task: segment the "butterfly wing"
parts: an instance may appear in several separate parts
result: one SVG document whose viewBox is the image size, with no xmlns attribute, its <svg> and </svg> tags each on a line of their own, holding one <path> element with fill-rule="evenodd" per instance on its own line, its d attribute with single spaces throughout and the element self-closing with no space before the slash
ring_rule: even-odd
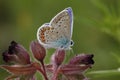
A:
<svg viewBox="0 0 120 80">
<path fill-rule="evenodd" d="M 73 27 L 73 13 L 71 7 L 69 7 L 65 9 L 59 13 L 50 21 L 50 25 L 58 29 L 59 29 L 59 32 L 63 33 L 61 34 L 60 35 L 64 36 L 69 39 L 71 39 L 72 35 Z M 60 28 L 58 28 L 58 27 L 59 27 Z"/>
<path fill-rule="evenodd" d="M 39 28 L 37 33 L 37 37 L 40 43 L 44 45 L 44 46 L 50 48 L 48 47 L 53 48 L 59 48 L 64 47 L 62 48 L 67 47 L 65 48 L 69 47 L 70 43 L 69 45 L 72 35 L 73 19 L 73 15 L 72 10 L 71 8 L 67 8 L 65 9 L 56 15 L 50 22 L 51 23 L 44 24 Z"/>
</svg>

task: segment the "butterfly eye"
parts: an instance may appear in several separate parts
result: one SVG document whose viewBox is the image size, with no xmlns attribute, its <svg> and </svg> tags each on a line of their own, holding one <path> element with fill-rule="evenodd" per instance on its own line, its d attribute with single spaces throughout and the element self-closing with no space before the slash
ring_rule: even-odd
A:
<svg viewBox="0 0 120 80">
<path fill-rule="evenodd" d="M 70 45 L 73 46 L 74 43 L 71 39 Z"/>
</svg>

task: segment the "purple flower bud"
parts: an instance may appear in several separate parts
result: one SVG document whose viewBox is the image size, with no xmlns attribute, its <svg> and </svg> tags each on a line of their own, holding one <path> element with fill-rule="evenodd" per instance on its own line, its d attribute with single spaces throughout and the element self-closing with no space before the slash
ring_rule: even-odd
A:
<svg viewBox="0 0 120 80">
<path fill-rule="evenodd" d="M 10 46 L 9 47 L 7 51 L 3 52 L 3 59 L 7 62 L 14 62 L 20 64 L 29 64 L 30 62 L 30 57 L 26 50 L 23 46 L 19 44 L 14 41 L 12 41 Z"/>
<path fill-rule="evenodd" d="M 92 58 L 93 58 L 93 54 L 81 54 L 79 55 L 78 55 L 72 58 L 69 62 L 69 64 L 76 64 L 74 65 L 81 64 L 86 64 L 84 65 L 94 64 L 94 62 Z"/>
<path fill-rule="evenodd" d="M 54 54 L 53 54 L 51 58 L 52 62 L 52 66 L 53 74 L 51 80 L 57 80 L 58 73 L 59 69 L 59 67 L 62 63 L 65 57 L 65 50 L 61 49 L 57 49 Z"/>
<path fill-rule="evenodd" d="M 12 61 L 13 58 L 10 58 L 13 56 L 7 52 L 9 51 L 5 51 L 4 53 L 3 51 L 2 57 L 3 55 L 3 60 L 6 62 Z"/>
<path fill-rule="evenodd" d="M 45 59 L 46 54 L 46 50 L 38 41 L 35 41 L 31 42 L 31 43 L 30 47 L 33 54 L 36 59 L 40 61 L 43 61 L 44 57 Z"/>
<path fill-rule="evenodd" d="M 61 65 L 65 57 L 65 50 L 61 49 L 60 51 L 58 48 L 52 56 L 52 63 L 57 65 L 57 66 Z"/>
</svg>

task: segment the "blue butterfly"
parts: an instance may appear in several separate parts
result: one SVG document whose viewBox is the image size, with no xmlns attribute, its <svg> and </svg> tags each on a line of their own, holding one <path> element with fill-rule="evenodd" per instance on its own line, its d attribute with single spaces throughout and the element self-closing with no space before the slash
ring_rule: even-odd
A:
<svg viewBox="0 0 120 80">
<path fill-rule="evenodd" d="M 52 19 L 50 22 L 51 23 L 46 23 L 44 24 L 40 27 L 39 28 L 37 32 L 37 38 L 40 44 L 41 44 L 47 48 L 63 49 L 71 49 L 69 48 L 73 45 L 73 41 L 71 40 L 72 36 L 73 28 L 73 14 L 72 9 L 73 8 L 69 7 L 60 12 L 53 18 Z"/>
</svg>

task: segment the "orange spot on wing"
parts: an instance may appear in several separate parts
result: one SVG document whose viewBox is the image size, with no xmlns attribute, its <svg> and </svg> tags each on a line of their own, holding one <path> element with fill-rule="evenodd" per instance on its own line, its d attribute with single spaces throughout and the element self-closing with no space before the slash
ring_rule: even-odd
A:
<svg viewBox="0 0 120 80">
<path fill-rule="evenodd" d="M 40 35 L 44 35 L 44 33 L 42 31 Z"/>
<path fill-rule="evenodd" d="M 43 27 L 42 29 L 41 27 L 40 34 L 40 38 L 41 42 L 46 43 L 45 37 L 45 33 L 47 29 L 48 31 L 52 28 L 48 27 Z M 53 27 L 52 29 L 54 29 Z"/>
<path fill-rule="evenodd" d="M 40 36 L 41 41 L 45 43 L 45 36 L 43 35 Z"/>
</svg>

